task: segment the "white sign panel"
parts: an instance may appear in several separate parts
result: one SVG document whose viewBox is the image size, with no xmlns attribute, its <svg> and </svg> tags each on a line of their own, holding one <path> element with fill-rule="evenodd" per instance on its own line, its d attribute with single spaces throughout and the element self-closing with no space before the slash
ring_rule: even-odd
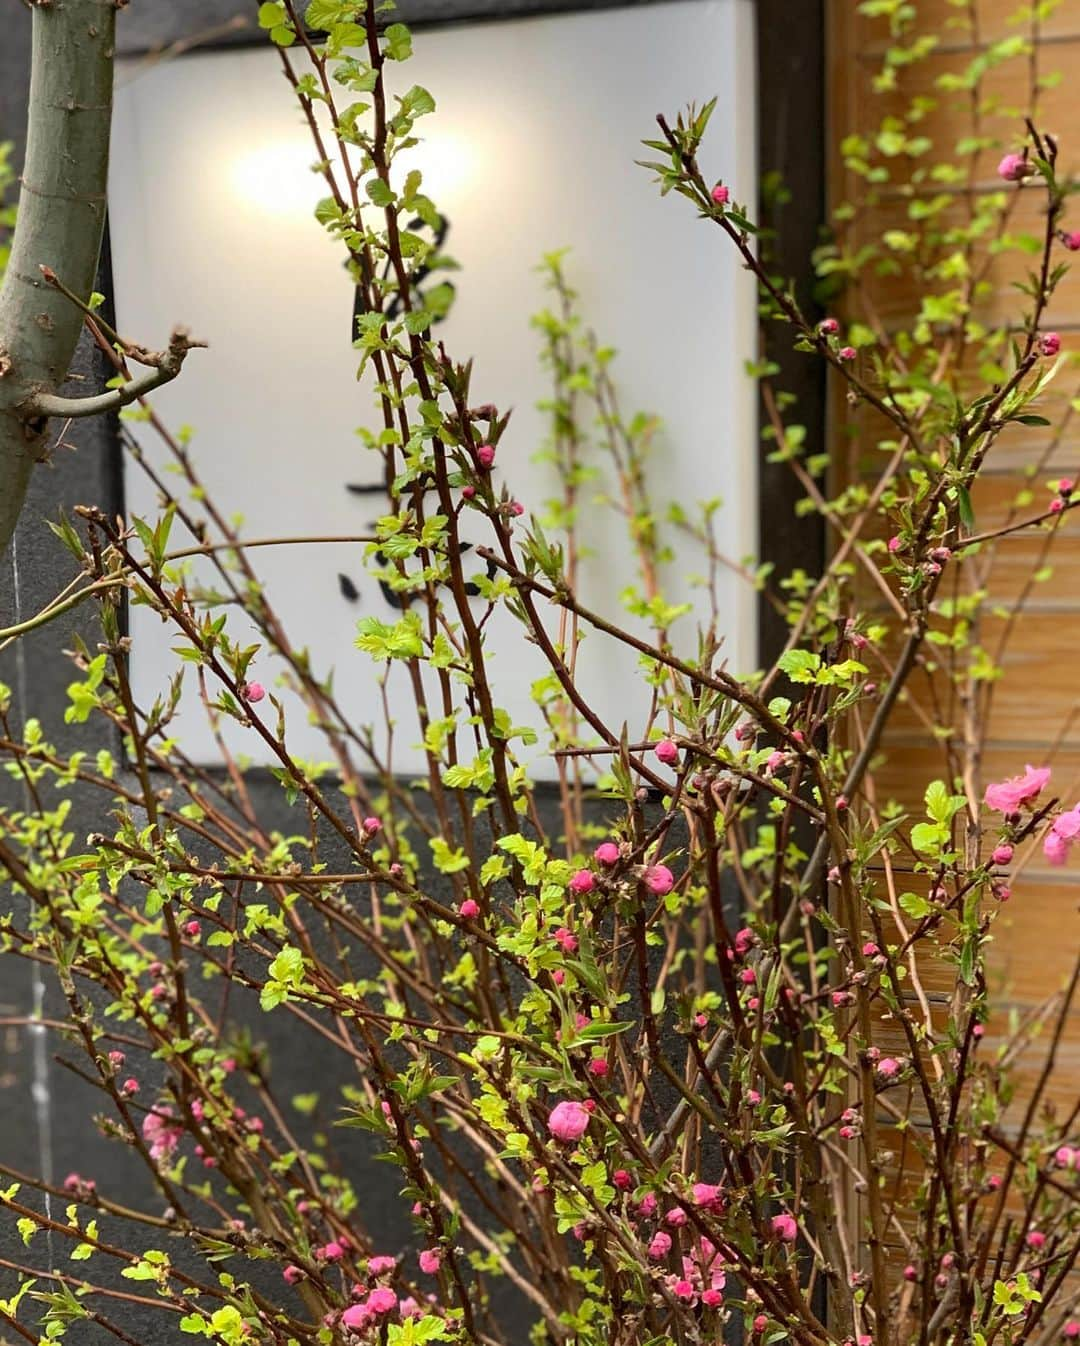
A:
<svg viewBox="0 0 1080 1346">
<path fill-rule="evenodd" d="M 746 0 L 692 1 L 419 31 L 413 59 L 391 72 L 406 86 L 419 81 L 434 94 L 438 111 L 421 122 L 424 187 L 450 222 L 445 250 L 459 262 L 453 311 L 437 331 L 455 358 L 475 357 L 471 401 L 515 409 L 495 469 L 530 509 L 555 493 L 551 467 L 533 462 L 548 430 L 536 403 L 550 394 L 530 316 L 549 301 L 535 267 L 543 253 L 569 246 L 566 266 L 589 325 L 619 353 L 613 370 L 626 413 L 656 411 L 664 422 L 651 461 L 657 502 L 725 499 L 717 528 L 726 554 L 738 560 L 754 552 L 756 529 L 754 388 L 743 370 L 756 345 L 754 288 L 725 239 L 679 197 L 661 198 L 649 172 L 635 165 L 656 116 L 718 96 L 703 157 L 739 201 L 755 199 L 752 5 Z M 194 427 L 193 458 L 223 512 L 243 514 L 246 537 L 363 534 L 386 506 L 381 496 L 356 496 L 346 486 L 377 479 L 377 461 L 359 444 L 357 426 L 381 426 L 368 379 L 358 385 L 350 338 L 353 296 L 340 251 L 311 216 L 325 188 L 309 168 L 316 156 L 274 50 L 252 49 L 122 65 L 118 80 L 110 210 L 117 317 L 124 335 L 154 345 L 179 321 L 210 346 L 191 355 L 179 381 L 155 394 L 155 406 L 170 423 Z M 353 647 L 359 616 L 395 616 L 375 580 L 364 575 L 358 546 L 323 545 L 259 550 L 250 554 L 295 644 L 308 646 L 318 671 L 334 669 L 337 697 L 358 722 L 378 722 L 377 667 Z M 584 642 L 577 667 L 582 690 L 610 723 L 640 734 L 650 699 L 633 654 L 598 636 Z M 587 507 L 582 601 L 617 618 L 620 592 L 636 577 L 630 547 L 609 509 Z M 490 667 L 497 700 L 517 723 L 537 723 L 528 686 L 544 669 L 509 618 L 490 632 Z M 137 607 L 133 612 L 135 690 L 146 703 L 163 687 L 176 662 L 158 620 Z M 729 667 L 745 671 L 754 656 L 754 595 L 737 576 L 720 580 Z M 404 773 L 420 767 L 416 718 L 403 669 L 389 696 L 397 722 L 393 766 Z M 182 724 L 187 749 L 197 761 L 217 760 L 214 740 L 194 705 Z M 290 743 L 302 757 L 327 755 L 299 712 L 290 720 Z M 155 495 L 138 469 L 128 469 L 129 509 L 153 514 Z M 694 655 L 694 616 L 678 621 L 672 637 Z M 677 573 L 667 585 L 671 599 L 702 597 Z M 272 686 L 276 670 L 264 659 L 252 674 Z M 152 456 L 161 452 L 146 427 L 135 427 Z M 237 727 L 237 748 L 250 753 L 257 745 Z M 340 574 L 358 590 L 347 598 Z"/>
</svg>

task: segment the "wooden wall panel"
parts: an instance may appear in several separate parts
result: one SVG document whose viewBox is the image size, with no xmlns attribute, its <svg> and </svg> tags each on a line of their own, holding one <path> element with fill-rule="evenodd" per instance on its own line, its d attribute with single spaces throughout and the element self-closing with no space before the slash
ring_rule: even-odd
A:
<svg viewBox="0 0 1080 1346">
<path fill-rule="evenodd" d="M 1018 37 L 1030 48 L 993 70 L 985 80 L 978 130 L 999 140 L 975 157 L 971 175 L 939 220 L 944 228 L 963 218 L 972 193 L 1009 191 L 1008 233 L 1036 237 L 1044 230 L 1044 201 L 1036 190 L 1005 188 L 994 172 L 1002 153 L 1021 144 L 1031 75 L 1061 74 L 1038 94 L 1038 125 L 1062 136 L 1062 164 L 1080 168 L 1080 2 L 1066 0 L 1032 33 L 1030 19 L 1019 23 L 1020 0 L 916 0 L 920 33 L 933 33 L 938 44 L 928 59 L 898 72 L 899 90 L 877 93 L 874 82 L 890 39 L 885 21 L 859 15 L 855 0 L 833 0 L 830 9 L 830 201 L 859 207 L 843 241 L 851 249 L 880 240 L 886 230 L 908 228 L 910 203 L 936 189 L 917 179 L 918 161 L 892 161 L 893 181 L 875 189 L 846 171 L 837 147 L 842 137 L 855 131 L 872 140 L 884 117 L 902 112 L 914 92 L 937 100 L 911 132 L 931 138 L 936 157 L 945 157 L 975 129 L 971 96 L 941 92 L 938 77 L 963 68 L 1000 38 Z M 1006 628 L 1013 632 L 990 703 L 987 745 L 976 786 L 1020 772 L 1026 763 L 1054 765 L 1053 791 L 1070 806 L 1080 800 L 1080 511 L 1048 535 L 1028 532 L 997 543 L 959 577 L 957 593 L 986 589 L 977 638 L 992 651 Z M 1051 869 L 1034 841 L 1019 851 L 1011 868 L 1012 894 L 994 927 L 990 977 L 997 1011 L 980 1050 L 992 1052 L 1011 1019 L 1031 1016 L 1066 982 L 1080 945 L 1080 853 L 1070 869 Z M 1010 427 L 993 450 L 973 499 L 978 531 L 1034 516 L 1048 507 L 1057 478 L 1080 478 L 1080 410 L 1068 411 L 1080 388 L 1075 366 L 1065 368 L 1039 408 L 1055 428 Z M 964 736 L 964 708 L 941 675 L 918 672 L 911 683 L 912 695 L 899 709 L 875 782 L 878 805 L 891 798 L 918 810 L 926 784 L 949 771 L 934 724 Z M 893 329 L 918 313 L 925 292 L 945 291 L 950 283 L 909 274 L 865 277 L 858 290 L 834 301 L 836 316 Z M 851 412 L 837 388 L 831 404 L 836 484 L 872 477 L 881 460 L 873 445 L 882 427 L 872 411 Z M 1032 263 L 1011 250 L 989 260 L 975 316 L 990 325 L 1018 321 L 1025 305 L 1014 286 Z M 1080 1092 L 1080 1007 L 1069 1019 L 1049 1094 L 1061 1110 L 1071 1108 Z M 1065 351 L 1080 352 L 1080 254 L 1059 289 L 1044 328 L 1059 331 Z M 946 1014 L 953 972 L 948 964 L 928 958 L 917 971 L 936 1023 Z M 1042 1048 L 1037 1040 L 1019 1061 L 1020 1098 L 1006 1131 L 1042 1067 Z M 906 1047 L 895 1023 L 879 1024 L 881 1048 L 903 1053 Z M 918 1177 L 918 1159 L 908 1151 L 894 1178 L 909 1190 Z M 925 879 L 896 872 L 897 891 L 925 891 Z M 884 610 L 880 594 L 868 589 L 864 598 L 870 610 Z M 1070 207 L 1069 228 L 1080 229 L 1080 209 Z M 1039 584 L 1028 583 L 1036 566 L 1046 572 Z M 902 1263 L 900 1248 L 891 1259 L 893 1274 Z M 896 855 L 899 872 L 912 860 Z"/>
</svg>

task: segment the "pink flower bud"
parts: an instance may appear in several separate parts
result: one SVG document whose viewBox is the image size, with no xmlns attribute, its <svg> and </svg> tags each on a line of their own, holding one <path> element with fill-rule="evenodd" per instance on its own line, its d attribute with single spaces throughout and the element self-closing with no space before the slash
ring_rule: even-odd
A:
<svg viewBox="0 0 1080 1346">
<path fill-rule="evenodd" d="M 671 766 L 676 764 L 679 759 L 679 751 L 677 745 L 670 739 L 666 738 L 660 740 L 656 745 L 654 750 L 656 756 L 663 764 Z"/>
<path fill-rule="evenodd" d="M 1063 478 L 1058 481 L 1057 488 L 1060 494 L 1064 496 L 1069 496 L 1074 489 L 1074 481 L 1069 478 Z"/>
<path fill-rule="evenodd" d="M 462 498 L 470 501 L 475 498 L 476 492 L 476 487 L 470 484 L 462 487 Z"/>
<path fill-rule="evenodd" d="M 653 1237 L 648 1248 L 649 1257 L 654 1260 L 661 1260 L 669 1254 L 672 1246 L 672 1240 L 670 1235 L 663 1231 L 658 1231 Z"/>
<path fill-rule="evenodd" d="M 594 875 L 590 869 L 579 869 L 572 876 L 569 883 L 570 890 L 576 894 L 586 894 L 592 891 L 595 885 Z"/>
<path fill-rule="evenodd" d="M 373 836 L 380 832 L 382 828 L 382 824 L 380 819 L 374 816 L 364 817 L 362 824 L 363 831 L 369 836 Z"/>
<path fill-rule="evenodd" d="M 1053 499 L 1048 507 L 1048 512 L 1053 514 L 1062 513 L 1064 506 L 1064 502 L 1060 496 Z"/>
<path fill-rule="evenodd" d="M 607 1060 L 601 1056 L 590 1060 L 588 1067 L 589 1073 L 598 1078 L 605 1077 L 609 1071 L 609 1066 Z"/>
<path fill-rule="evenodd" d="M 523 504 L 515 500 L 510 503 L 510 512 L 512 516 L 519 517 L 524 514 L 525 508 Z"/>
<path fill-rule="evenodd" d="M 397 1306 L 397 1295 L 393 1290 L 386 1287 L 376 1287 L 370 1294 L 366 1302 L 367 1308 L 373 1313 L 380 1316 L 392 1312 Z"/>
<path fill-rule="evenodd" d="M 768 1326 L 769 1321 L 766 1315 L 762 1314 L 757 1314 L 753 1321 L 753 1329 L 756 1334 L 760 1334 L 764 1333 Z"/>
<path fill-rule="evenodd" d="M 1080 1338 L 1080 1322 L 1074 1320 L 1070 1320 L 1063 1325 L 1062 1332 L 1063 1337 L 1067 1340 L 1073 1341 Z"/>
<path fill-rule="evenodd" d="M 753 968 L 744 968 L 739 975 L 739 979 L 743 985 L 752 985 L 756 983 L 756 973 Z"/>
<path fill-rule="evenodd" d="M 264 699 L 266 692 L 265 687 L 261 684 L 257 682 L 250 682 L 241 687 L 241 695 L 243 699 L 249 703 L 256 703 Z"/>
<path fill-rule="evenodd" d="M 198 938 L 201 932 L 201 926 L 198 920 L 192 919 L 185 923 L 184 928 L 184 932 L 192 939 Z"/>
<path fill-rule="evenodd" d="M 436 1275 L 441 1267 L 442 1256 L 440 1251 L 436 1249 L 426 1249 L 419 1252 L 419 1265 L 422 1272 L 429 1275 Z"/>
<path fill-rule="evenodd" d="M 620 1190 L 627 1190 L 631 1185 L 632 1181 L 630 1173 L 624 1169 L 618 1169 L 613 1172 L 611 1180 L 613 1185 Z"/>
<path fill-rule="evenodd" d="M 494 446 L 487 444 L 482 444 L 476 450 L 476 459 L 482 469 L 489 470 L 494 464 L 496 453 Z"/>
<path fill-rule="evenodd" d="M 661 864 L 656 864 L 646 868 L 642 880 L 650 892 L 656 896 L 664 896 L 671 892 L 674 886 L 674 876 L 669 868 Z"/>
<path fill-rule="evenodd" d="M 721 1211 L 723 1204 L 720 1185 L 700 1182 L 693 1184 L 692 1193 L 695 1205 L 700 1208 L 713 1212 Z"/>
<path fill-rule="evenodd" d="M 597 862 L 605 866 L 613 866 L 619 862 L 620 852 L 616 843 L 608 841 L 597 846 L 594 852 L 594 857 Z"/>
<path fill-rule="evenodd" d="M 1062 235 L 1062 241 L 1067 249 L 1071 251 L 1076 251 L 1080 250 L 1080 231 L 1069 232 Z"/>
<path fill-rule="evenodd" d="M 855 348 L 851 346 L 844 346 L 839 350 L 838 355 L 839 359 L 843 361 L 851 361 L 855 360 L 857 356 L 857 352 Z"/>
<path fill-rule="evenodd" d="M 1005 155 L 1000 161 L 997 168 L 997 173 L 1003 180 L 1014 182 L 1019 181 L 1035 172 L 1035 168 L 1028 162 L 1023 154 L 1013 152 Z"/>
<path fill-rule="evenodd" d="M 701 1299 L 703 1304 L 710 1308 L 716 1308 L 723 1304 L 723 1295 L 719 1290 L 710 1288 L 702 1292 Z"/>
<path fill-rule="evenodd" d="M 1043 1248 L 1046 1242 L 1046 1235 L 1042 1232 L 1038 1230 L 1030 1230 L 1026 1236 L 1025 1241 L 1026 1245 L 1031 1249 L 1037 1251 Z"/>
<path fill-rule="evenodd" d="M 902 1068 L 901 1063 L 896 1059 L 889 1057 L 885 1057 L 877 1062 L 877 1071 L 884 1079 L 889 1080 L 895 1079 L 900 1073 Z"/>
<path fill-rule="evenodd" d="M 556 969 L 552 974 L 552 979 L 557 986 L 562 986 L 565 981 L 565 971 L 561 969 Z"/>
<path fill-rule="evenodd" d="M 887 548 L 890 554 L 895 554 L 901 549 L 902 545 L 901 539 L 897 534 L 888 539 Z"/>
<path fill-rule="evenodd" d="M 128 1078 L 123 1083 L 121 1087 L 121 1092 L 128 1097 L 132 1097 L 138 1094 L 140 1085 L 137 1080 L 133 1078 Z"/>
<path fill-rule="evenodd" d="M 291 1264 L 285 1267 L 282 1274 L 286 1283 L 292 1285 L 296 1284 L 302 1279 L 304 1274 L 301 1268 L 295 1265 Z"/>
<path fill-rule="evenodd" d="M 108 1060 L 113 1069 L 118 1069 L 123 1066 L 126 1058 L 124 1052 L 117 1050 L 113 1050 L 108 1053 Z"/>
<path fill-rule="evenodd" d="M 915 1265 L 907 1264 L 904 1269 L 903 1274 L 905 1281 L 913 1282 L 917 1279 L 918 1275 Z"/>
<path fill-rule="evenodd" d="M 881 952 L 876 943 L 869 941 L 862 946 L 862 953 L 864 957 L 871 958 L 876 956 Z"/>
<path fill-rule="evenodd" d="M 793 1216 L 786 1212 L 773 1217 L 771 1221 L 771 1227 L 773 1234 L 783 1242 L 794 1242 L 798 1234 L 798 1228 L 797 1223 Z"/>
<path fill-rule="evenodd" d="M 730 198 L 730 193 L 728 187 L 719 182 L 712 190 L 711 195 L 712 200 L 717 204 L 722 206 L 727 204 Z"/>
<path fill-rule="evenodd" d="M 674 1228 L 680 1228 L 686 1225 L 688 1218 L 686 1211 L 680 1206 L 676 1206 L 667 1212 L 664 1218 L 667 1225 Z"/>
<path fill-rule="evenodd" d="M 835 318 L 827 317 L 820 322 L 818 326 L 818 331 L 822 334 L 827 336 L 837 334 L 839 330 L 839 323 Z"/>
<path fill-rule="evenodd" d="M 1039 345 L 1040 353 L 1045 357 L 1052 357 L 1057 355 L 1060 351 L 1061 343 L 1059 334 L 1055 332 L 1048 332 L 1041 337 Z"/>
<path fill-rule="evenodd" d="M 459 915 L 464 919 L 468 920 L 475 919 L 480 913 L 480 908 L 478 903 L 472 898 L 467 898 L 460 903 L 458 909 Z"/>
<path fill-rule="evenodd" d="M 552 1109 L 548 1118 L 548 1130 L 555 1139 L 564 1143 L 572 1143 L 580 1139 L 589 1126 L 589 1112 L 578 1100 L 562 1100 Z"/>
</svg>

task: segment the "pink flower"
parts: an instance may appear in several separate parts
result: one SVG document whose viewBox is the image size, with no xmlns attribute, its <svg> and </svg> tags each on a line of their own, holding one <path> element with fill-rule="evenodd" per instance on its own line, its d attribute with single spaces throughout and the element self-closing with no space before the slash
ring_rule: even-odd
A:
<svg viewBox="0 0 1080 1346">
<path fill-rule="evenodd" d="M 117 1050 L 113 1050 L 108 1053 L 108 1060 L 110 1065 L 114 1070 L 122 1067 L 125 1061 L 125 1054 L 121 1051 Z"/>
<path fill-rule="evenodd" d="M 578 950 L 578 940 L 568 928 L 561 927 L 554 932 L 553 938 L 567 954 L 572 954 Z"/>
<path fill-rule="evenodd" d="M 283 1270 L 283 1278 L 287 1284 L 293 1285 L 297 1283 L 302 1279 L 304 1274 L 301 1268 L 295 1265 L 289 1264 Z"/>
<path fill-rule="evenodd" d="M 712 200 L 717 204 L 723 206 L 730 200 L 730 193 L 728 187 L 719 182 L 712 190 L 711 195 Z"/>
<path fill-rule="evenodd" d="M 481 444 L 476 451 L 476 459 L 482 469 L 488 470 L 492 467 L 495 460 L 496 452 L 494 446 L 487 444 Z"/>
<path fill-rule="evenodd" d="M 425 1249 L 419 1253 L 419 1263 L 421 1271 L 429 1275 L 435 1275 L 440 1271 L 442 1254 L 438 1249 Z"/>
<path fill-rule="evenodd" d="M 590 1060 L 588 1067 L 589 1073 L 598 1078 L 603 1078 L 609 1073 L 609 1066 L 607 1060 L 601 1056 Z"/>
<path fill-rule="evenodd" d="M 1045 1246 L 1046 1240 L 1046 1235 L 1040 1231 L 1036 1230 L 1030 1230 L 1026 1236 L 1025 1241 L 1026 1245 L 1033 1250 L 1040 1250 Z"/>
<path fill-rule="evenodd" d="M 899 1061 L 890 1057 L 885 1057 L 878 1061 L 877 1066 L 877 1071 L 884 1079 L 889 1080 L 895 1079 L 899 1074 L 902 1068 Z"/>
<path fill-rule="evenodd" d="M 773 1234 L 783 1242 L 794 1242 L 798 1234 L 797 1222 L 793 1216 L 785 1212 L 773 1217 L 771 1221 L 771 1227 Z"/>
<path fill-rule="evenodd" d="M 174 1116 L 169 1105 L 164 1104 L 148 1113 L 144 1118 L 142 1124 L 143 1137 L 149 1149 L 151 1158 L 156 1162 L 169 1159 L 177 1147 L 183 1135 L 183 1129 Z"/>
<path fill-rule="evenodd" d="M 589 1124 L 590 1116 L 588 1111 L 581 1102 L 574 1100 L 563 1100 L 551 1110 L 548 1120 L 548 1128 L 553 1137 L 560 1142 L 569 1143 L 578 1141 L 586 1131 Z"/>
<path fill-rule="evenodd" d="M 370 1312 L 379 1315 L 384 1315 L 394 1310 L 397 1306 L 397 1296 L 395 1292 L 387 1287 L 378 1287 L 371 1291 L 366 1301 L 366 1305 Z"/>
<path fill-rule="evenodd" d="M 1051 772 L 1050 768 L 1036 768 L 1027 764 L 1024 775 L 987 786 L 983 801 L 990 809 L 1006 814 L 1018 812 L 1023 806 L 1034 801 L 1050 779 Z"/>
<path fill-rule="evenodd" d="M 753 930 L 748 927 L 744 927 L 735 933 L 734 942 L 735 953 L 742 958 L 756 942 L 756 936 Z"/>
<path fill-rule="evenodd" d="M 402 1318 L 419 1317 L 422 1313 L 421 1306 L 415 1298 L 410 1296 L 399 1299 L 398 1304 L 399 1313 Z"/>
<path fill-rule="evenodd" d="M 123 1083 L 121 1087 L 121 1092 L 127 1097 L 132 1097 L 138 1094 L 140 1085 L 137 1080 L 133 1078 L 128 1078 Z"/>
<path fill-rule="evenodd" d="M 345 1255 L 346 1249 L 340 1241 L 333 1240 L 329 1242 L 318 1251 L 320 1256 L 325 1260 L 331 1262 L 341 1260 Z"/>
<path fill-rule="evenodd" d="M 525 508 L 523 504 L 515 500 L 510 503 L 510 512 L 512 516 L 519 517 L 524 514 Z"/>
<path fill-rule="evenodd" d="M 839 359 L 843 361 L 851 361 L 855 360 L 857 356 L 857 352 L 855 348 L 851 346 L 845 346 L 840 349 L 838 353 Z"/>
<path fill-rule="evenodd" d="M 765 771 L 766 775 L 771 775 L 784 765 L 786 758 L 786 754 L 780 750 L 774 750 L 767 759 L 765 765 Z"/>
<path fill-rule="evenodd" d="M 1040 353 L 1045 357 L 1052 357 L 1057 355 L 1060 351 L 1061 343 L 1059 334 L 1055 332 L 1048 332 L 1041 337 L 1039 345 Z"/>
<path fill-rule="evenodd" d="M 646 1193 L 638 1205 L 637 1212 L 641 1218 L 649 1218 L 655 1213 L 657 1206 L 657 1199 L 654 1193 Z"/>
<path fill-rule="evenodd" d="M 591 870 L 582 868 L 576 871 L 572 876 L 569 882 L 570 890 L 576 894 L 586 894 L 592 891 L 595 885 L 594 875 Z"/>
<path fill-rule="evenodd" d="M 611 1180 L 613 1185 L 620 1190 L 627 1190 L 631 1185 L 632 1179 L 628 1171 L 624 1169 L 618 1169 L 613 1172 Z"/>
<path fill-rule="evenodd" d="M 820 322 L 818 326 L 818 331 L 822 334 L 827 336 L 837 334 L 839 330 L 839 323 L 835 318 L 827 317 Z"/>
<path fill-rule="evenodd" d="M 552 978 L 555 984 L 559 986 L 563 985 L 565 981 L 565 972 L 563 969 L 559 968 L 552 973 Z"/>
<path fill-rule="evenodd" d="M 993 863 L 997 865 L 1004 865 L 1009 863 L 1013 856 L 1014 851 L 1011 845 L 1003 843 L 997 846 L 993 851 L 991 857 Z"/>
<path fill-rule="evenodd" d="M 363 819 L 362 826 L 365 833 L 369 836 L 373 836 L 380 832 L 382 825 L 379 818 L 371 816 Z"/>
<path fill-rule="evenodd" d="M 666 738 L 660 740 L 655 746 L 654 751 L 658 760 L 669 766 L 675 765 L 679 759 L 679 750 L 673 740 Z"/>
<path fill-rule="evenodd" d="M 900 550 L 902 545 L 901 539 L 897 534 L 888 539 L 887 548 L 890 554 L 894 554 Z"/>
<path fill-rule="evenodd" d="M 183 928 L 185 933 L 190 938 L 197 938 L 201 932 L 201 926 L 198 920 L 191 920 L 186 922 Z"/>
<path fill-rule="evenodd" d="M 769 1321 L 766 1315 L 762 1314 L 757 1314 L 753 1321 L 753 1329 L 755 1333 L 760 1334 L 764 1332 L 768 1326 Z"/>
<path fill-rule="evenodd" d="M 719 1184 L 710 1184 L 699 1182 L 693 1185 L 692 1192 L 695 1205 L 708 1211 L 717 1212 L 722 1209 L 721 1188 Z"/>
<path fill-rule="evenodd" d="M 1064 866 L 1067 861 L 1068 845 L 1065 839 L 1052 829 L 1046 833 L 1043 843 L 1044 857 L 1049 864 L 1056 867 Z"/>
<path fill-rule="evenodd" d="M 862 953 L 864 957 L 872 958 L 880 954 L 880 950 L 877 944 L 871 941 L 867 941 L 862 947 Z"/>
<path fill-rule="evenodd" d="M 670 1235 L 663 1231 L 658 1231 L 653 1237 L 648 1248 L 648 1256 L 654 1260 L 662 1260 L 670 1253 L 672 1246 L 672 1240 Z"/>
<path fill-rule="evenodd" d="M 1007 181 L 1019 181 L 1036 171 L 1023 154 L 1013 152 L 1007 154 L 1000 160 L 997 170 L 998 176 Z"/>
<path fill-rule="evenodd" d="M 257 682 L 250 682 L 241 687 L 241 695 L 243 699 L 249 703 L 256 703 L 264 699 L 266 692 L 265 687 L 261 684 Z"/>
<path fill-rule="evenodd" d="M 1080 1322 L 1073 1320 L 1066 1322 L 1062 1329 L 1062 1335 L 1068 1340 L 1075 1340 L 1080 1337 Z"/>
<path fill-rule="evenodd" d="M 360 1330 L 367 1326 L 372 1317 L 372 1313 L 366 1304 L 354 1304 L 345 1309 L 341 1317 L 341 1321 L 344 1326 L 352 1330 Z"/>
<path fill-rule="evenodd" d="M 643 877 L 643 882 L 652 894 L 659 896 L 663 896 L 671 892 L 674 886 L 674 876 L 669 868 L 661 864 L 656 864 L 646 868 Z"/>
<path fill-rule="evenodd" d="M 693 1285 L 689 1280 L 684 1279 L 680 1279 L 675 1281 L 672 1287 L 675 1296 L 684 1300 L 690 1300 L 696 1298 L 696 1292 Z"/>
<path fill-rule="evenodd" d="M 597 846 L 594 852 L 594 857 L 597 862 L 605 866 L 613 866 L 620 861 L 620 852 L 618 846 L 613 842 L 608 841 Z"/>
<path fill-rule="evenodd" d="M 686 1225 L 688 1219 L 686 1211 L 680 1206 L 676 1206 L 667 1212 L 664 1218 L 667 1225 L 674 1228 L 680 1228 Z"/>
<path fill-rule="evenodd" d="M 480 908 L 478 903 L 474 899 L 468 898 L 460 903 L 458 909 L 459 915 L 464 919 L 475 919 L 480 913 Z"/>
<path fill-rule="evenodd" d="M 476 494 L 476 487 L 470 484 L 463 487 L 461 492 L 463 499 L 468 500 L 474 499 Z"/>
<path fill-rule="evenodd" d="M 1062 234 L 1062 241 L 1067 249 L 1071 251 L 1076 251 L 1080 250 L 1080 230 Z"/>
<path fill-rule="evenodd" d="M 1076 1165 L 1077 1157 L 1077 1151 L 1068 1146 L 1060 1146 L 1055 1154 L 1055 1162 L 1058 1167 L 1067 1168 L 1071 1168 Z"/>
<path fill-rule="evenodd" d="M 701 1296 L 702 1302 L 709 1308 L 719 1307 L 723 1302 L 723 1296 L 720 1290 L 716 1289 L 706 1289 Z"/>
</svg>

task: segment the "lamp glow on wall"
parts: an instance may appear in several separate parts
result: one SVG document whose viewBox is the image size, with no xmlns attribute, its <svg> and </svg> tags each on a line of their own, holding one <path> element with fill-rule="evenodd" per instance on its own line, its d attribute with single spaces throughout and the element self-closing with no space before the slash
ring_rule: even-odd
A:
<svg viewBox="0 0 1080 1346">
<path fill-rule="evenodd" d="M 456 359 L 474 356 L 473 399 L 515 409 L 499 451 L 499 472 L 530 507 L 555 493 L 551 467 L 532 461 L 547 432 L 536 403 L 549 392 L 530 315 L 548 302 L 535 267 L 543 253 L 568 245 L 567 269 L 591 327 L 619 352 L 613 371 L 627 411 L 657 411 L 664 423 L 652 462 L 658 501 L 724 497 L 717 530 L 726 554 L 738 559 L 753 553 L 756 531 L 754 388 L 743 367 L 755 348 L 754 292 L 728 244 L 679 198 L 661 199 L 647 171 L 634 165 L 656 114 L 719 95 L 707 145 L 709 163 L 742 201 L 755 199 L 751 0 L 677 0 L 671 3 L 420 30 L 403 77 L 432 91 L 438 110 L 420 125 L 425 142 L 414 152 L 428 193 L 451 224 L 446 249 L 459 263 L 454 307 L 438 333 Z M 345 488 L 374 474 L 355 429 L 380 425 L 371 386 L 355 382 L 357 358 L 348 341 L 353 298 L 339 251 L 311 216 L 322 189 L 308 135 L 272 50 L 244 49 L 120 66 L 109 208 L 116 309 L 121 331 L 149 340 L 180 320 L 211 344 L 154 403 L 168 422 L 193 426 L 192 454 L 219 505 L 244 516 L 247 536 L 363 533 L 384 506 Z M 358 722 L 379 721 L 379 669 L 353 647 L 360 615 L 394 616 L 376 581 L 363 573 L 359 546 L 262 549 L 252 557 L 287 628 L 322 673 L 334 667 L 337 698 Z M 632 654 L 590 635 L 578 660 L 581 688 L 604 717 L 637 733 L 650 699 Z M 620 593 L 635 574 L 630 548 L 611 512 L 597 507 L 588 514 L 582 597 L 592 606 L 617 615 Z M 516 723 L 537 723 L 528 688 L 544 667 L 509 616 L 489 633 L 495 693 Z M 163 688 L 175 659 L 155 617 L 133 610 L 135 692 L 146 701 Z M 721 580 L 729 665 L 737 671 L 753 665 L 755 595 L 734 575 Z M 409 773 L 422 765 L 409 687 L 403 677 L 390 683 L 390 710 L 398 718 L 393 767 Z M 213 763 L 219 755 L 209 730 L 193 712 L 182 726 L 194 759 Z M 290 720 L 290 743 L 300 756 L 323 755 L 321 740 L 298 713 Z M 126 483 L 129 510 L 152 514 L 155 497 L 142 474 L 130 470 Z M 688 575 L 672 577 L 672 599 L 699 599 Z M 693 653 L 693 616 L 682 618 L 686 648 Z M 357 594 L 343 593 L 338 575 L 349 576 Z M 274 681 L 267 660 L 258 676 Z"/>
</svg>

